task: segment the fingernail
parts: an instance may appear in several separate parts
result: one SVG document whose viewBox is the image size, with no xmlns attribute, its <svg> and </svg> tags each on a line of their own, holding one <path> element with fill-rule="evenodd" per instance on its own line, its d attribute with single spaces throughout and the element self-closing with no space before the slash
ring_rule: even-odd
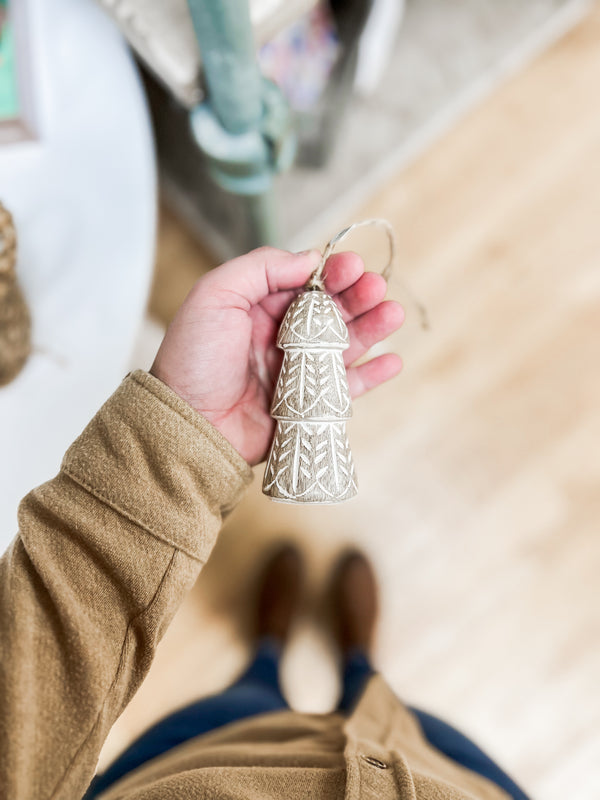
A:
<svg viewBox="0 0 600 800">
<path fill-rule="evenodd" d="M 319 250 L 315 248 L 311 248 L 306 250 L 298 252 L 297 255 L 301 256 L 305 256 L 312 255 L 316 258 L 319 257 L 320 259 L 321 255 L 321 254 Z"/>
</svg>

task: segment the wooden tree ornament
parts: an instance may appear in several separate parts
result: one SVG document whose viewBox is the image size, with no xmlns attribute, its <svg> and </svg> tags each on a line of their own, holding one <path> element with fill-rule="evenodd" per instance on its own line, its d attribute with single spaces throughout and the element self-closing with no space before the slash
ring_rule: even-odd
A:
<svg viewBox="0 0 600 800">
<path fill-rule="evenodd" d="M 390 260 L 382 275 L 387 279 L 394 257 L 394 241 L 391 227 L 386 220 L 364 220 L 341 231 L 326 247 L 319 266 L 307 283 L 304 290 L 289 306 L 278 333 L 277 344 L 285 352 L 271 408 L 271 415 L 276 421 L 276 428 L 264 476 L 263 492 L 274 500 L 297 503 L 331 504 L 349 499 L 357 494 L 357 484 L 352 456 L 346 432 L 346 422 L 353 414 L 343 354 L 349 346 L 348 330 L 334 301 L 324 288 L 324 268 L 327 259 L 337 244 L 357 227 L 376 224 L 384 226 L 390 241 Z"/>
</svg>

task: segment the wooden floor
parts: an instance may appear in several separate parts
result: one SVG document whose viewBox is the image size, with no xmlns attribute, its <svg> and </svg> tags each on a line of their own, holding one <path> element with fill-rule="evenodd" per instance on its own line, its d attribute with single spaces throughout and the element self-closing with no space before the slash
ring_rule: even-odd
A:
<svg viewBox="0 0 600 800">
<path fill-rule="evenodd" d="M 266 543 L 282 533 L 300 540 L 312 568 L 311 597 L 285 665 L 285 681 L 295 706 L 318 711 L 328 707 L 338 686 L 324 631 L 313 622 L 328 565 L 346 541 L 358 542 L 372 556 L 381 579 L 383 608 L 376 662 L 400 695 L 456 722 L 491 751 L 536 798 L 598 800 L 600 789 L 600 8 L 589 19 L 460 122 L 453 131 L 359 210 L 354 218 L 378 215 L 390 218 L 397 232 L 403 274 L 428 307 L 432 330 L 423 333 L 408 302 L 406 327 L 388 344 L 403 355 L 406 370 L 395 382 L 356 403 L 350 434 L 361 486 L 358 499 L 344 506 L 310 509 L 273 505 L 259 494 L 260 479 L 230 520 L 205 573 L 167 634 L 149 678 L 111 734 L 103 760 L 166 709 L 224 685 L 242 665 L 248 648 L 242 637 L 244 597 L 252 583 Z M 186 291 L 209 261 L 166 213 L 163 218 L 152 311 L 164 319 L 170 318 Z M 374 267 L 384 251 L 372 240 L 359 246 Z M 389 294 L 404 302 L 402 288 L 393 281 Z"/>
</svg>

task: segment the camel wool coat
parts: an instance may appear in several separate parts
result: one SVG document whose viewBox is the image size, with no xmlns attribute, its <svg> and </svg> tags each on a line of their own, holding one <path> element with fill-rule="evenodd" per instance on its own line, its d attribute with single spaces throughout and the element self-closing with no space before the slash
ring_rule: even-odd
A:
<svg viewBox="0 0 600 800">
<path fill-rule="evenodd" d="M 19 533 L 0 562 L 0 797 L 4 800 L 74 800 L 81 798 L 93 776 L 99 752 L 109 730 L 147 674 L 156 647 L 180 603 L 197 578 L 217 538 L 223 515 L 235 505 L 252 476 L 251 469 L 218 431 L 159 380 L 139 370 L 128 376 L 66 453 L 58 476 L 31 492 L 19 506 Z M 246 719 L 190 740 L 129 774 L 102 795 L 105 800 L 179 800 L 198 798 L 298 800 L 340 799 L 505 800 L 509 796 L 487 780 L 454 763 L 428 745 L 416 719 L 377 675 L 370 681 L 354 713 L 347 719 L 338 714 L 315 715 L 284 711 Z"/>
</svg>

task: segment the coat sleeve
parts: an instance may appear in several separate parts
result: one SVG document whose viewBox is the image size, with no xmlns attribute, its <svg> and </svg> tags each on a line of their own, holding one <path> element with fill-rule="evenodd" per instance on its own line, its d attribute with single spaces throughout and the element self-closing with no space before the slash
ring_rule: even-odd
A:
<svg viewBox="0 0 600 800">
<path fill-rule="evenodd" d="M 80 799 L 92 777 L 100 749 L 110 728 L 141 683 L 150 666 L 156 646 L 213 547 L 224 514 L 237 502 L 252 473 L 247 464 L 212 426 L 157 379 L 140 370 L 128 376 L 66 453 L 59 475 L 26 496 L 19 508 L 19 533 L 0 562 L 0 796 L 15 800 Z"/>
</svg>

